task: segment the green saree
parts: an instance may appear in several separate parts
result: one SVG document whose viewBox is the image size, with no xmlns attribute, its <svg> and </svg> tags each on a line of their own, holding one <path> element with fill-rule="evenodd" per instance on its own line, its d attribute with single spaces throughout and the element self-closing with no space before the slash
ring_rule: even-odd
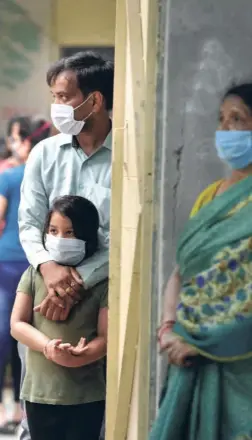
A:
<svg viewBox="0 0 252 440">
<path fill-rule="evenodd" d="M 196 349 L 198 356 L 192 359 L 192 367 L 181 367 L 173 366 L 169 368 L 166 386 L 158 416 L 152 428 L 149 440 L 252 440 L 252 177 L 248 177 L 235 185 L 201 209 L 197 215 L 188 221 L 184 232 L 178 244 L 177 260 L 180 270 L 182 285 L 177 313 L 177 321 L 172 331 Z"/>
</svg>

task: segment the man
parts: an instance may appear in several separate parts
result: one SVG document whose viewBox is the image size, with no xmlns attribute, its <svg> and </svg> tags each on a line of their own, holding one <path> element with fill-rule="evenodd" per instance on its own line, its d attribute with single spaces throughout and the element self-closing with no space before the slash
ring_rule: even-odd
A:
<svg viewBox="0 0 252 440">
<path fill-rule="evenodd" d="M 19 215 L 20 239 L 29 261 L 42 274 L 49 294 L 36 310 L 51 320 L 64 320 L 75 301 L 79 299 L 78 291 L 82 281 L 86 287 L 91 287 L 108 276 L 108 260 L 111 172 L 111 121 L 108 113 L 112 110 L 113 94 L 113 63 L 106 61 L 100 56 L 91 52 L 82 52 L 56 62 L 47 72 L 47 82 L 51 90 L 54 102 L 51 109 L 52 122 L 60 134 L 40 143 L 32 152 L 26 167 L 21 193 L 21 199 Z M 42 232 L 46 215 L 54 199 L 65 194 L 80 195 L 89 199 L 96 205 L 100 216 L 100 251 L 77 269 L 58 265 L 44 248 L 42 242 Z M 24 432 L 20 439 L 29 439 Z"/>
</svg>

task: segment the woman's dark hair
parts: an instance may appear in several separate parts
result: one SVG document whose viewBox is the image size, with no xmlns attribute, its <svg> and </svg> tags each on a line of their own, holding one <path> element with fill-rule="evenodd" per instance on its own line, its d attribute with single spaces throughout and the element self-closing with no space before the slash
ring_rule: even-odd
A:
<svg viewBox="0 0 252 440">
<path fill-rule="evenodd" d="M 89 258 L 95 253 L 98 248 L 99 215 L 97 210 L 93 203 L 87 199 L 80 196 L 65 196 L 55 199 L 52 206 L 47 215 L 45 222 L 42 239 L 44 248 L 45 244 L 46 235 L 48 231 L 51 219 L 53 213 L 57 212 L 71 220 L 74 232 L 76 238 L 86 242 L 86 254 L 85 258 Z"/>
<path fill-rule="evenodd" d="M 30 136 L 28 137 L 31 142 L 32 146 L 33 147 L 40 142 L 45 139 L 49 137 L 51 133 L 51 128 L 52 124 L 48 121 L 44 119 L 38 119 L 32 121 L 32 128 Z"/>
<path fill-rule="evenodd" d="M 252 83 L 245 83 L 237 85 L 233 85 L 229 88 L 228 88 L 223 97 L 222 102 L 227 98 L 231 96 L 236 96 L 243 100 L 243 101 L 251 111 L 252 113 Z"/>
<path fill-rule="evenodd" d="M 20 127 L 20 131 L 21 129 L 25 130 L 29 130 L 31 124 L 31 120 L 29 117 L 25 116 L 15 116 L 9 120 L 7 124 L 7 135 L 8 137 L 11 136 L 12 130 L 14 124 L 18 123 Z"/>
<path fill-rule="evenodd" d="M 51 127 L 51 123 L 47 121 L 44 119 L 38 119 L 33 121 L 32 121 L 29 128 L 21 128 L 19 133 L 20 137 L 23 141 L 27 139 L 31 142 L 31 148 L 32 148 L 40 142 L 50 136 Z"/>
<path fill-rule="evenodd" d="M 7 129 L 6 131 L 7 137 L 10 137 L 12 133 L 12 129 L 14 124 L 18 123 L 20 128 L 20 132 L 22 131 L 25 133 L 30 133 L 31 127 L 31 120 L 29 117 L 23 116 L 15 116 L 9 120 L 7 124 Z M 12 156 L 12 152 L 8 149 L 6 144 L 5 142 L 5 147 L 0 153 L 0 159 L 7 159 Z"/>
<path fill-rule="evenodd" d="M 47 73 L 47 82 L 49 86 L 53 85 L 58 75 L 67 70 L 73 71 L 76 75 L 78 86 L 84 97 L 93 92 L 98 91 L 102 94 L 105 100 L 106 108 L 108 111 L 112 109 L 113 101 L 114 64 L 110 61 L 106 60 L 97 53 L 90 51 L 79 52 L 71 56 L 63 58 L 58 61 L 51 66 Z"/>
</svg>

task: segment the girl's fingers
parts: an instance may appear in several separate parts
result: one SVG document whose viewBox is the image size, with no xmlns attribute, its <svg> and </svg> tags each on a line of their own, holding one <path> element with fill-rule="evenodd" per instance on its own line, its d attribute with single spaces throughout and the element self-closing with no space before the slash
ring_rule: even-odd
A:
<svg viewBox="0 0 252 440">
<path fill-rule="evenodd" d="M 69 343 L 61 343 L 58 348 L 62 349 L 60 350 L 65 350 L 71 348 L 71 344 Z"/>
<path fill-rule="evenodd" d="M 62 343 L 62 339 L 56 339 L 52 341 L 53 343 L 53 348 L 58 349 L 59 349 L 60 344 Z"/>
<path fill-rule="evenodd" d="M 74 355 L 79 356 L 83 354 L 88 350 L 88 346 L 84 346 L 86 347 L 79 349 L 81 348 L 75 347 L 69 349 L 70 353 Z"/>
<path fill-rule="evenodd" d="M 86 339 L 82 337 L 79 342 L 78 345 L 78 347 L 82 348 L 85 347 L 86 343 Z"/>
</svg>

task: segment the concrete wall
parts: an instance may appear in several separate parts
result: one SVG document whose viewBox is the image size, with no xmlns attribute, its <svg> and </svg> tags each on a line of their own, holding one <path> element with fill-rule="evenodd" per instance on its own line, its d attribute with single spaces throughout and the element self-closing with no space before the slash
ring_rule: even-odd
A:
<svg viewBox="0 0 252 440">
<path fill-rule="evenodd" d="M 219 101 L 224 90 L 234 80 L 252 79 L 252 62 L 251 58 L 252 36 L 251 16 L 252 10 L 251 0 L 239 0 L 239 2 L 228 0 L 160 0 L 159 71 L 157 99 L 158 118 L 157 123 L 157 176 L 156 195 L 158 215 L 154 239 L 155 249 L 153 273 L 154 277 L 153 308 L 153 330 L 160 318 L 162 303 L 161 296 L 174 261 L 176 241 L 198 193 L 211 182 L 223 175 L 226 171 L 216 156 L 214 144 L 214 134 L 217 123 Z M 152 367 L 153 377 L 151 392 L 155 396 L 156 384 L 155 378 L 158 371 L 158 388 L 161 384 L 160 373 L 160 361 L 156 362 L 157 356 L 153 343 Z"/>
<path fill-rule="evenodd" d="M 53 0 L 43 0 L 43 2 L 36 2 L 33 0 L 3 0 L 1 3 L 0 26 L 1 30 L 0 51 L 1 68 L 0 73 L 0 137 L 4 132 L 7 120 L 15 114 L 48 114 L 49 102 L 49 96 L 45 78 L 45 72 L 52 58 L 55 43 L 52 39 L 51 28 L 52 6 Z"/>
</svg>

